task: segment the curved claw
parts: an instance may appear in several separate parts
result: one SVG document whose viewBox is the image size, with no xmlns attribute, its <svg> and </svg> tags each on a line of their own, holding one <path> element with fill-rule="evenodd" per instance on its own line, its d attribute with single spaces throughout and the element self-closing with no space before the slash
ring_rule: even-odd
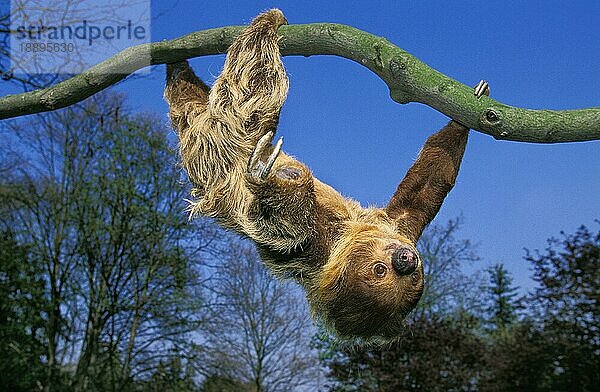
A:
<svg viewBox="0 0 600 392">
<path fill-rule="evenodd" d="M 284 138 L 280 137 L 275 146 L 273 151 L 269 157 L 266 164 L 263 168 L 260 173 L 260 177 L 261 179 L 265 179 L 267 177 L 271 170 L 275 162 L 275 161 L 281 150 L 283 139 Z"/>
<path fill-rule="evenodd" d="M 270 144 L 274 136 L 274 132 L 269 132 L 260 138 L 255 147 L 248 162 L 247 171 L 251 176 L 257 179 L 264 180 L 269 174 L 274 164 L 276 159 L 281 151 L 283 140 L 283 138 L 280 138 L 265 162 L 260 158 L 265 155 L 265 150 L 272 144 Z"/>
<path fill-rule="evenodd" d="M 489 96 L 490 94 L 490 88 L 488 82 L 484 80 L 482 80 L 475 86 L 474 91 L 474 95 L 478 98 L 479 98 L 484 95 Z"/>
<path fill-rule="evenodd" d="M 271 131 L 261 137 L 254 148 L 254 149 L 248 162 L 247 169 L 248 172 L 252 172 L 253 168 L 257 165 L 263 152 L 267 145 L 269 145 L 272 140 L 275 132 Z"/>
</svg>

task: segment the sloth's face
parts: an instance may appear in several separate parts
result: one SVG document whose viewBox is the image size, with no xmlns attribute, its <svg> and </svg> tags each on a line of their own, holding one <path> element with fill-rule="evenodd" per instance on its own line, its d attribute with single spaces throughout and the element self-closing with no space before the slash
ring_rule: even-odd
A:
<svg viewBox="0 0 600 392">
<path fill-rule="evenodd" d="M 325 279 L 321 288 L 328 291 L 320 298 L 325 300 L 321 305 L 320 314 L 325 322 L 341 337 L 348 337 L 392 339 L 400 334 L 404 327 L 404 318 L 416 305 L 421 296 L 424 284 L 423 275 L 423 265 L 414 246 L 397 235 L 387 235 L 373 228 L 354 234 L 344 241 L 343 249 L 332 257 L 340 258 L 337 270 L 324 270 L 324 275 L 333 275 L 329 280 Z"/>
</svg>

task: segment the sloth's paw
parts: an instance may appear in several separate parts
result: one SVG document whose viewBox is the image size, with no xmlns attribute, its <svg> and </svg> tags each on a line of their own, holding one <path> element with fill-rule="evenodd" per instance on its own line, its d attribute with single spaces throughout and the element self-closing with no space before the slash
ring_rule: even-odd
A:
<svg viewBox="0 0 600 392">
<path fill-rule="evenodd" d="M 489 96 L 490 94 L 490 88 L 488 82 L 484 80 L 481 80 L 474 88 L 474 95 L 478 98 L 479 98 L 484 95 Z"/>
<path fill-rule="evenodd" d="M 274 136 L 274 132 L 269 132 L 260 138 L 253 151 L 248 162 L 247 168 L 247 172 L 254 180 L 265 180 L 269 174 L 281 150 L 283 139 L 279 138 L 274 148 L 271 144 Z"/>
</svg>

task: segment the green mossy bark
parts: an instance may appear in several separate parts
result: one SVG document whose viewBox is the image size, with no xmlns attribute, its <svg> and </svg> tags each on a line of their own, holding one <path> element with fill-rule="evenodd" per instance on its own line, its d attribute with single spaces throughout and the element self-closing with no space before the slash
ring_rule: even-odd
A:
<svg viewBox="0 0 600 392">
<path fill-rule="evenodd" d="M 285 56 L 337 55 L 352 60 L 368 68 L 379 76 L 389 86 L 391 98 L 398 103 L 419 102 L 427 105 L 471 128 L 499 139 L 535 143 L 549 143 L 600 140 L 600 107 L 575 110 L 534 110 L 510 107 L 485 96 L 475 100 L 472 88 L 446 76 L 428 66 L 413 56 L 384 39 L 346 25 L 317 23 L 313 24 L 281 26 L 281 53 Z M 45 89 L 0 98 L 0 119 L 53 110 L 76 103 L 117 82 L 145 65 L 143 53 L 150 49 L 152 64 L 163 64 L 201 56 L 225 53 L 228 47 L 243 27 L 238 25 L 195 32 L 176 39 L 132 47 L 72 78 Z"/>
</svg>

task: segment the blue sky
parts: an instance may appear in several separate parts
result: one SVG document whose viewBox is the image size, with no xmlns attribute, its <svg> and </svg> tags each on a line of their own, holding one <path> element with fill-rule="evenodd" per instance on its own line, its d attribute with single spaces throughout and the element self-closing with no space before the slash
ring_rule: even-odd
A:
<svg viewBox="0 0 600 392">
<path fill-rule="evenodd" d="M 320 2 L 282 1 L 180 1 L 153 2 L 152 41 L 171 39 L 193 31 L 233 24 L 246 24 L 259 12 L 274 7 L 281 8 L 290 23 L 332 22 L 348 24 L 385 38 L 441 72 L 465 84 L 473 85 L 482 78 L 490 82 L 493 98 L 510 105 L 538 109 L 570 109 L 600 106 L 600 23 L 600 1 L 334 1 Z M 290 92 L 281 117 L 279 133 L 285 137 L 284 149 L 309 165 L 317 177 L 364 204 L 385 205 L 426 139 L 448 121 L 447 117 L 422 104 L 400 105 L 390 100 L 387 86 L 368 70 L 355 63 L 336 57 L 314 56 L 309 58 L 287 56 L 283 61 L 290 77 Z M 500 141 L 472 131 L 456 186 L 447 199 L 437 219 L 441 223 L 462 214 L 466 220 L 460 235 L 479 244 L 482 269 L 496 262 L 504 262 L 523 288 L 531 287 L 529 266 L 523 261 L 524 249 L 545 248 L 547 237 L 558 236 L 560 231 L 573 232 L 581 223 L 597 229 L 594 219 L 600 219 L 600 142 L 542 145 Z M 158 66 L 150 74 L 121 82 L 117 88 L 127 93 L 132 108 L 160 113 L 166 120 L 167 107 L 162 98 L 164 66 Z M 224 56 L 212 56 L 193 60 L 192 64 L 200 78 L 212 83 L 220 71 Z"/>
</svg>

